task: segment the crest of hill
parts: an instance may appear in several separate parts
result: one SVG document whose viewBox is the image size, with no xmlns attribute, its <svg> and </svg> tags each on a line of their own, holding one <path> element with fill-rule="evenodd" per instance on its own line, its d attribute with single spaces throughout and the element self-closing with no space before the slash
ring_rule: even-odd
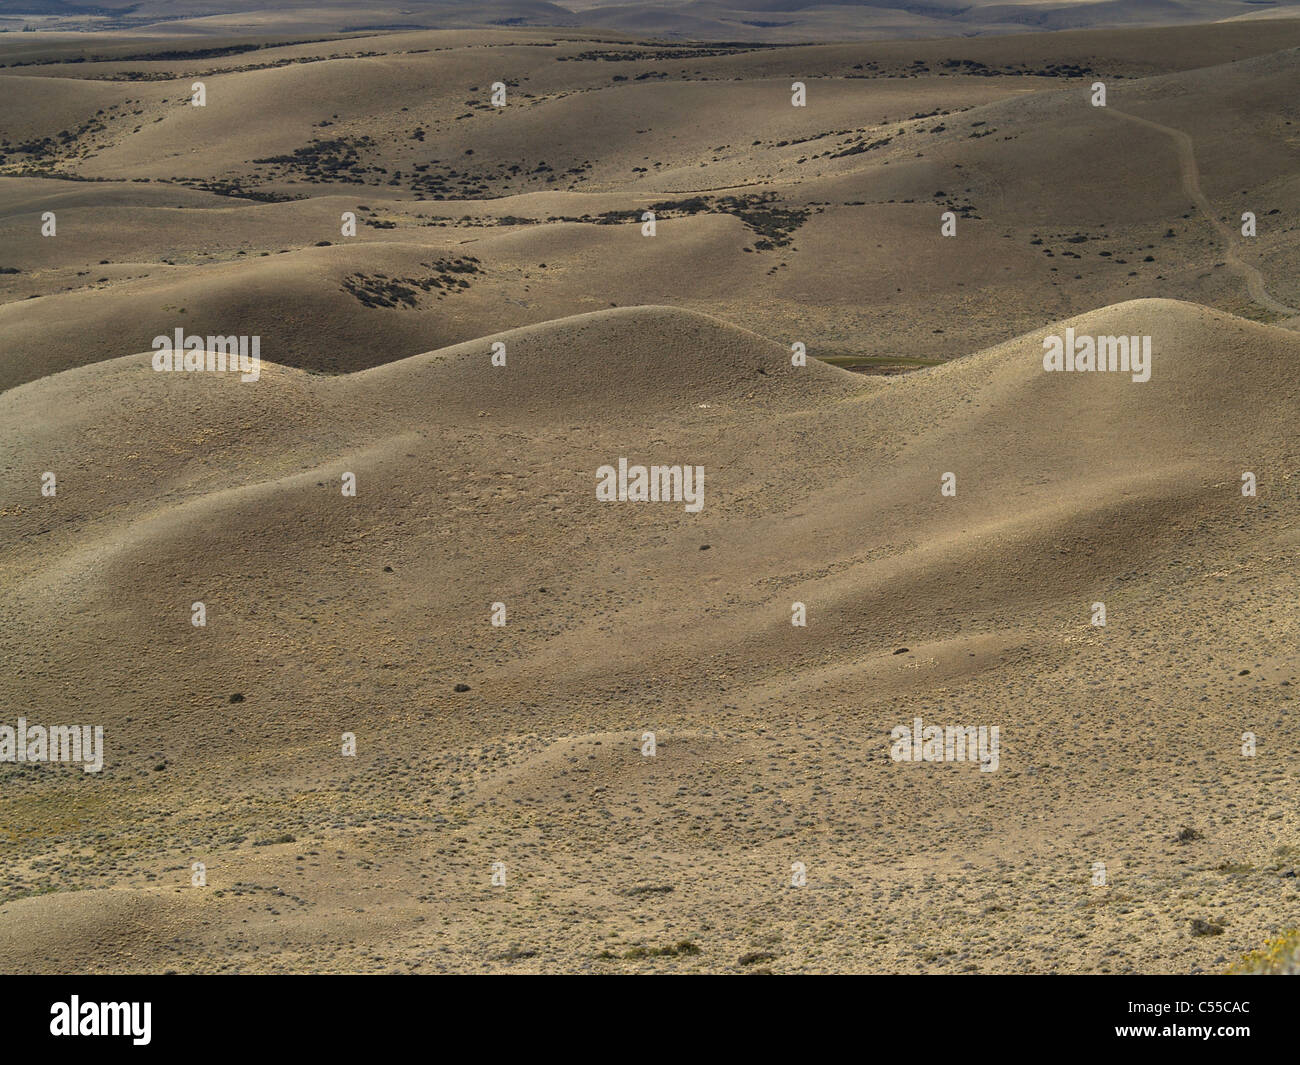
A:
<svg viewBox="0 0 1300 1065">
<path fill-rule="evenodd" d="M 1100 463 L 1146 455 L 1154 466 L 1192 455 L 1250 458 L 1293 451 L 1291 426 L 1300 398 L 1295 370 L 1300 354 L 1300 334 L 1191 303 L 1166 299 L 1141 299 L 1107 306 L 1044 327 L 970 356 L 900 379 L 888 399 L 904 414 L 916 409 L 926 410 L 926 424 L 917 426 L 918 436 L 934 431 L 956 433 L 969 449 L 1004 449 L 1009 439 L 1037 454 L 1072 450 L 1080 461 Z M 1137 383 L 1125 372 L 1045 372 L 1043 365 L 1045 337 L 1062 336 L 1072 327 L 1076 336 L 1151 337 L 1150 380 Z"/>
<path fill-rule="evenodd" d="M 856 396 L 876 407 L 896 407 L 920 428 L 935 422 L 946 407 L 972 403 L 977 411 L 1010 411 L 1022 425 L 1046 419 L 1069 425 L 1085 410 L 1167 423 L 1195 433 L 1241 432 L 1243 423 L 1282 430 L 1300 403 L 1295 367 L 1300 359 L 1300 334 L 1198 305 L 1169 299 L 1140 299 L 1099 308 L 939 366 L 891 380 L 861 377 L 817 361 L 814 342 L 806 367 L 791 366 L 791 348 L 703 313 L 662 306 L 615 308 L 519 327 L 338 377 L 321 377 L 263 362 L 261 381 L 243 385 L 234 374 L 154 373 L 149 351 L 70 370 L 12 389 L 0 398 L 0 428 L 32 437 L 31 411 L 42 410 L 61 435 L 129 418 L 139 443 L 146 444 L 152 420 L 163 437 L 170 433 L 175 402 L 201 402 L 216 424 L 241 414 L 270 419 L 284 435 L 305 403 L 319 416 L 354 421 L 346 411 L 384 411 L 390 424 L 412 426 L 447 416 L 486 413 L 544 420 L 549 413 L 582 413 L 599 418 L 699 409 L 700 405 L 794 410 Z M 1122 372 L 1048 373 L 1043 370 L 1043 338 L 1071 328 L 1077 336 L 1151 336 L 1151 380 L 1139 384 Z M 493 344 L 505 346 L 506 367 L 492 365 Z"/>
<path fill-rule="evenodd" d="M 1073 328 L 1076 336 L 1152 336 L 1156 360 L 1149 385 L 1177 388 L 1184 397 L 1202 396 L 1219 404 L 1230 390 L 1251 394 L 1251 400 L 1267 401 L 1269 392 L 1294 380 L 1295 359 L 1300 350 L 1300 336 L 1293 331 L 1253 321 L 1203 305 L 1175 299 L 1143 298 L 1108 305 L 1043 327 L 929 371 L 934 378 L 983 370 L 997 376 L 1023 376 L 1026 366 L 1030 382 L 1041 376 L 1042 338 Z M 1121 377 L 1117 374 L 1097 374 L 1101 377 Z M 1028 347 L 1031 358 L 1021 358 Z"/>
<path fill-rule="evenodd" d="M 317 530 L 301 543 L 335 543 L 340 512 L 312 501 L 344 469 L 423 486 L 461 464 L 491 463 L 505 427 L 543 478 L 590 454 L 595 440 L 608 452 L 627 440 L 658 439 L 669 453 L 688 444 L 692 454 L 745 456 L 732 473 L 782 484 L 790 494 L 815 492 L 818 535 L 849 535 L 864 512 L 873 513 L 881 546 L 910 541 L 923 529 L 927 548 L 901 569 L 882 571 L 903 602 L 916 602 L 922 584 L 951 603 L 953 572 L 978 574 L 981 557 L 1047 598 L 1059 582 L 1049 569 L 1031 575 L 1024 559 L 1053 556 L 1060 536 L 1086 537 L 1096 554 L 1077 555 L 1094 579 L 1156 535 L 1169 539 L 1198 514 L 1237 505 L 1232 486 L 1244 470 L 1256 471 L 1280 503 L 1298 459 L 1293 420 L 1300 398 L 1295 372 L 1300 336 L 1178 300 L 1139 300 L 1098 309 L 941 366 L 891 380 L 863 379 L 817 362 L 792 368 L 786 347 L 704 315 L 661 307 L 617 308 L 520 328 L 341 377 L 326 378 L 264 363 L 256 385 L 219 373 L 154 373 L 147 352 L 69 371 L 0 394 L 0 446 L 10 457 L 0 476 L 0 496 L 30 499 L 41 470 L 59 470 L 60 496 L 48 506 L 19 506 L 5 525 L 13 550 L 0 564 L 28 572 L 27 597 L 46 594 L 46 580 L 80 578 L 94 568 L 169 543 L 178 560 L 204 556 L 211 538 L 234 544 L 270 522 Z M 1127 373 L 1044 373 L 1042 338 L 1072 327 L 1078 335 L 1151 335 L 1152 379 L 1136 384 Z M 974 490 L 949 501 L 926 489 L 951 468 Z M 861 597 L 849 574 L 827 596 Z M 507 367 L 491 365 L 492 342 L 506 345 Z M 988 595 L 978 581 L 965 590 L 972 609 Z M 769 523 L 767 501 L 759 512 L 732 518 Z"/>
<path fill-rule="evenodd" d="M 754 415 L 810 417 L 830 439 L 846 433 L 899 442 L 899 467 L 919 462 L 917 477 L 963 456 L 964 470 L 993 483 L 1051 463 L 1060 484 L 1190 463 L 1203 470 L 1294 467 L 1294 412 L 1300 408 L 1300 335 L 1193 304 L 1151 298 L 1104 307 L 949 363 L 891 380 L 855 376 L 810 358 L 807 367 L 791 367 L 789 348 L 703 314 L 662 307 L 615 308 L 512 330 L 332 379 L 264 363 L 258 383 L 243 383 L 231 373 L 155 373 L 146 352 L 56 374 L 0 394 L 0 444 L 12 457 L 0 488 L 18 498 L 31 490 L 32 470 L 59 469 L 86 483 L 59 503 L 70 521 L 102 510 L 109 497 L 146 498 L 168 487 L 207 490 L 292 474 L 372 446 L 395 447 L 402 436 L 454 425 L 482 430 L 512 424 L 563 430 L 581 422 L 611 433 L 652 422 L 661 433 L 724 431 L 734 447 L 751 434 Z M 1152 336 L 1151 380 L 1139 384 L 1123 372 L 1044 372 L 1043 338 L 1072 328 L 1077 336 Z M 507 366 L 492 366 L 492 344 L 505 344 Z M 48 523 L 35 508 L 14 526 Z M 221 440 L 221 462 L 212 462 L 212 440 Z"/>
<path fill-rule="evenodd" d="M 326 374 L 348 373 L 520 326 L 541 324 L 593 308 L 590 285 L 580 273 L 555 270 L 540 301 L 514 301 L 510 263 L 594 257 L 605 299 L 629 305 L 650 294 L 653 301 L 707 300 L 729 287 L 744 289 L 761 269 L 756 257 L 739 254 L 747 233 L 734 217 L 702 215 L 664 221 L 673 242 L 642 241 L 637 227 L 554 225 L 492 231 L 478 244 L 474 286 L 445 303 L 429 283 L 446 281 L 444 260 L 459 258 L 459 249 L 409 243 L 369 242 L 347 247 L 309 247 L 279 255 L 206 263 L 198 267 L 148 264 L 146 277 L 131 277 L 131 266 L 112 267 L 128 275 L 108 289 L 93 285 L 0 305 L 0 345 L 8 354 L 0 363 L 0 391 L 80 365 L 142 350 L 155 336 L 181 325 L 195 335 L 260 335 L 263 359 Z M 119 233 L 132 232 L 134 241 L 153 240 L 152 257 L 159 257 L 183 216 L 171 211 L 137 212 L 138 227 L 130 231 L 131 212 L 101 209 L 71 216 L 76 225 L 92 228 L 106 255 L 121 265 L 131 262 L 129 243 L 113 244 Z M 287 232 L 299 217 L 291 205 L 275 204 L 222 212 L 229 241 L 240 231 Z M 367 304 L 349 285 L 360 279 L 363 287 L 408 286 L 412 302 L 398 309 Z M 70 246 L 48 241 L 37 247 L 52 254 Z M 15 293 L 26 292 L 24 272 L 11 282 Z"/>
<path fill-rule="evenodd" d="M 157 486 L 182 483 L 209 467 L 207 440 L 222 438 L 224 457 L 247 470 L 298 467 L 402 433 L 450 421 L 478 422 L 481 417 L 552 424 L 558 416 L 614 425 L 645 418 L 707 416 L 710 407 L 732 417 L 813 408 L 880 385 L 810 358 L 805 367 L 792 367 L 790 350 L 751 332 L 700 313 L 654 306 L 604 310 L 514 329 L 343 376 L 323 377 L 263 360 L 259 381 L 244 383 L 232 372 L 155 372 L 150 351 L 104 361 L 44 377 L 0 394 L 0 446 L 14 458 L 5 488 L 21 495 L 29 469 L 86 468 L 84 448 L 96 452 L 94 464 L 120 467 L 122 476 Z M 493 343 L 505 344 L 506 367 L 492 365 Z"/>
<path fill-rule="evenodd" d="M 313 483 L 347 455 L 405 462 L 413 440 L 440 430 L 490 432 L 508 424 L 528 425 L 544 441 L 577 423 L 614 433 L 649 422 L 669 433 L 696 431 L 738 433 L 762 415 L 814 415 L 846 396 L 884 386 L 811 359 L 802 367 L 792 367 L 790 349 L 706 315 L 664 307 L 636 307 L 595 312 L 512 330 L 341 377 L 324 377 L 263 361 L 259 381 L 244 383 L 232 372 L 155 372 L 150 351 L 71 369 L 0 394 L 0 446 L 12 459 L 0 476 L 0 497 L 29 496 L 33 471 L 61 470 L 58 509 L 24 508 L 7 526 L 14 543 L 48 535 L 47 543 L 75 542 L 94 522 L 129 522 L 139 499 L 204 499 L 203 521 L 254 486 Z M 499 340 L 506 348 L 507 366 L 492 366 L 492 345 Z"/>
<path fill-rule="evenodd" d="M 814 400 L 831 400 L 863 389 L 862 379 L 809 357 L 806 367 L 791 366 L 791 350 L 752 332 L 702 313 L 661 306 L 643 306 L 596 311 L 515 329 L 381 366 L 339 381 L 361 391 L 382 390 L 396 396 L 414 390 L 426 397 L 436 397 L 445 409 L 542 415 L 549 410 L 582 410 L 608 415 L 717 403 L 798 406 Z M 492 366 L 493 343 L 505 344 L 506 367 Z"/>
</svg>

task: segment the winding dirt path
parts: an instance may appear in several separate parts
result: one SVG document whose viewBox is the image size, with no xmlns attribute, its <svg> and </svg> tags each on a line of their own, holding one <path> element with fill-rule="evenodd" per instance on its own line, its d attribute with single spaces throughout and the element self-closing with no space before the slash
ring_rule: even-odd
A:
<svg viewBox="0 0 1300 1065">
<path fill-rule="evenodd" d="M 1155 130 L 1172 138 L 1177 148 L 1183 188 L 1220 236 L 1225 246 L 1226 260 L 1230 268 L 1244 279 L 1250 297 L 1258 305 L 1276 313 L 1290 317 L 1300 316 L 1300 310 L 1277 301 L 1268 294 L 1262 274 L 1254 267 L 1242 261 L 1236 254 L 1233 231 L 1218 219 L 1200 185 L 1199 169 L 1196 161 L 1191 137 L 1183 131 L 1107 106 L 1104 110 L 1116 116 Z"/>
</svg>

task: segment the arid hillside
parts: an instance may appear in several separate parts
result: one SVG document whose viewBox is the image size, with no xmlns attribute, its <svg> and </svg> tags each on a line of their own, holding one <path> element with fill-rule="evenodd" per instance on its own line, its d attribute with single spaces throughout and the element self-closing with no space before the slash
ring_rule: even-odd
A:
<svg viewBox="0 0 1300 1065">
<path fill-rule="evenodd" d="M 781 49 L 659 48 L 539 38 L 535 33 L 393 35 L 195 59 L 8 65 L 0 79 L 14 106 L 0 120 L 0 262 L 2 386 L 146 348 L 160 331 L 259 334 L 268 360 L 327 373 L 355 370 L 510 328 L 613 306 L 669 304 L 745 323 L 785 345 L 800 340 L 815 357 L 943 361 L 1067 315 L 1131 298 L 1178 297 L 1266 321 L 1284 320 L 1299 303 L 1296 65 L 1300 21 L 980 40 Z M 1251 298 L 1246 270 L 1264 271 L 1271 301 Z M 1255 215 L 1258 235 L 1242 239 L 1240 216 Z M 1107 107 L 1090 103 L 1098 79 L 1107 86 Z M 57 236 L 42 237 L 44 212 L 54 212 Z M 642 235 L 645 211 L 658 220 L 654 239 Z M 805 85 L 805 107 L 791 106 L 794 82 Z M 492 106 L 493 83 L 504 86 L 506 106 Z M 205 106 L 192 106 L 194 84 L 203 84 Z M 942 236 L 947 211 L 956 237 Z"/>
<path fill-rule="evenodd" d="M 807 46 L 629 41 L 610 31 L 519 28 L 369 32 L 305 41 L 0 34 L 0 349 L 0 963 L 5 972 L 1217 972 L 1296 924 L 1300 509 L 1299 19 Z M 103 728 L 102 768 L 4 757 L 18 720 Z"/>
</svg>

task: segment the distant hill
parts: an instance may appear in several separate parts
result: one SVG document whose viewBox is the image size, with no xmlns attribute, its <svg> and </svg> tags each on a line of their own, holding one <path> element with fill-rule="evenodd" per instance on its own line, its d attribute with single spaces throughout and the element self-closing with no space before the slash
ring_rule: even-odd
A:
<svg viewBox="0 0 1300 1065">
<path fill-rule="evenodd" d="M 571 0 L 566 5 L 539 0 L 416 0 L 408 3 L 385 2 L 265 3 L 260 0 L 109 0 L 81 3 L 72 0 L 0 0 L 0 28 L 15 30 L 136 30 L 174 34 L 206 34 L 240 32 L 345 33 L 431 29 L 507 27 L 587 28 L 647 37 L 724 41 L 791 42 L 985 35 L 1041 30 L 1189 24 L 1295 13 L 1278 0 L 1047 0 L 1041 3 L 958 2 L 938 0 L 745 0 L 735 4 L 706 0 L 668 0 L 646 3 L 621 0 Z"/>
</svg>

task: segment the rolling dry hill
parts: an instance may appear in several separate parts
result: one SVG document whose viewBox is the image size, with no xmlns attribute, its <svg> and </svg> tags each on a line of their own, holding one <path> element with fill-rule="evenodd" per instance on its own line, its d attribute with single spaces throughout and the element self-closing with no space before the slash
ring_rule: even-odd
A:
<svg viewBox="0 0 1300 1065">
<path fill-rule="evenodd" d="M 662 302 L 750 324 L 774 339 L 838 360 L 945 360 L 1058 318 L 1129 298 L 1177 296 L 1269 322 L 1288 319 L 1297 291 L 1294 73 L 1300 23 L 1278 22 L 1102 34 L 791 49 L 667 49 L 449 34 L 405 34 L 297 47 L 186 61 L 28 65 L 0 69 L 14 107 L 1 140 L 0 233 L 4 387 L 148 346 L 154 336 L 180 326 L 205 335 L 259 334 L 269 360 L 322 372 L 351 371 L 501 330 L 608 307 Z M 1253 298 L 1244 271 L 1266 275 L 1265 300 Z M 508 83 L 506 108 L 487 102 L 496 77 Z M 1108 108 L 1090 106 L 1091 84 L 1108 83 Z M 793 78 L 808 86 L 807 107 L 790 106 Z M 1258 218 L 1255 238 L 1237 236 L 1244 211 Z M 57 236 L 40 238 L 45 211 L 55 212 Z M 659 218 L 655 238 L 641 236 L 645 210 Z M 956 238 L 940 235 L 944 211 L 956 216 Z M 189 105 L 196 78 L 205 84 L 206 106 Z M 346 212 L 356 216 L 355 235 L 342 235 Z"/>
<path fill-rule="evenodd" d="M 401 30 L 518 27 L 589 28 L 653 39 L 785 42 L 961 36 L 1104 27 L 1135 27 L 1294 17 L 1297 7 L 1279 0 L 1041 0 L 1027 3 L 885 0 L 728 0 L 566 0 L 405 0 L 400 5 L 377 0 L 331 0 L 313 5 L 266 3 L 262 0 L 101 0 L 93 4 L 64 0 L 0 0 L 0 28 L 202 38 L 239 34 L 357 33 Z"/>
<path fill-rule="evenodd" d="M 1050 327 L 1155 338 L 1151 376 L 1043 374 L 1038 333 L 896 381 L 792 365 L 777 345 L 704 316 L 659 307 L 605 311 L 522 329 L 335 379 L 268 365 L 256 386 L 218 375 L 153 373 L 148 352 L 69 371 L 8 391 L 0 401 L 8 501 L 3 628 L 11 703 L 48 718 L 103 721 L 112 758 L 101 776 L 12 771 L 4 802 L 13 851 L 0 957 L 15 970 L 85 966 L 89 934 L 93 969 L 404 969 L 607 968 L 640 943 L 699 946 L 663 967 L 726 968 L 765 945 L 783 968 L 1206 969 L 1268 934 L 1285 881 L 1267 869 L 1297 828 L 1278 784 L 1300 741 L 1292 721 L 1296 531 L 1294 334 L 1173 301 L 1135 301 Z M 1000 771 L 892 763 L 885 736 L 912 716 L 1001 725 Z M 594 471 L 619 457 L 704 465 L 704 509 L 598 502 Z M 26 952 L 22 929 L 56 920 L 63 931 L 38 959 Z M 1209 911 L 1229 929 L 1218 941 L 1187 938 L 1187 921 Z M 41 501 L 34 486 L 42 469 L 60 471 L 57 499 Z M 793 861 L 806 862 L 815 890 L 784 887 Z M 1115 869 L 1108 891 L 1087 887 L 1094 860 Z M 206 862 L 210 889 L 186 887 L 192 861 Z M 1242 731 L 1260 735 L 1261 758 L 1239 757 Z M 506 890 L 488 883 L 493 861 L 512 871 Z M 1108 626 L 1088 625 L 1094 600 L 1108 604 Z M 1241 496 L 1241 472 L 1259 477 L 1259 497 Z M 190 625 L 192 601 L 207 603 L 207 628 Z M 355 761 L 338 753 L 343 732 L 358 736 Z M 790 626 L 791 602 L 807 605 L 807 628 Z M 653 760 L 638 751 L 645 730 L 659 738 Z M 494 339 L 506 344 L 507 366 L 490 365 Z M 491 627 L 492 603 L 506 603 L 507 626 Z M 339 491 L 343 472 L 357 475 L 355 499 Z M 940 494 L 943 473 L 956 472 L 957 496 Z M 1205 834 L 1192 845 L 1173 841 L 1187 825 Z"/>
<path fill-rule="evenodd" d="M 103 726 L 104 767 L 0 762 L 0 966 L 11 972 L 454 972 L 1214 972 L 1292 923 L 1296 905 L 1296 612 L 1299 311 L 1297 20 L 802 46 L 632 41 L 638 6 L 590 5 L 581 28 L 358 30 L 320 40 L 253 39 L 239 19 L 192 12 L 205 41 L 146 40 L 143 22 L 103 36 L 0 35 L 0 264 L 0 653 L 6 720 Z M 152 343 L 176 330 L 203 337 L 258 337 L 258 373 L 156 371 Z M 896 761 L 890 735 L 924 724 L 1000 730 L 998 763 Z M 1149 372 L 1045 372 L 1044 343 L 1064 335 L 1150 339 Z M 621 462 L 690 469 L 698 495 L 655 502 L 601 498 L 602 469 Z"/>
</svg>

